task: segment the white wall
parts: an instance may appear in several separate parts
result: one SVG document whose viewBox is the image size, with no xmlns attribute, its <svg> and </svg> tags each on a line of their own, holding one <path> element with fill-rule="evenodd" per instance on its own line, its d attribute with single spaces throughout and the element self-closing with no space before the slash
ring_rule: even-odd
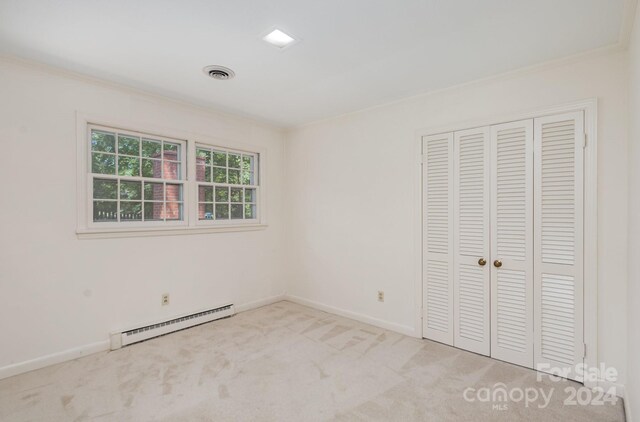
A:
<svg viewBox="0 0 640 422">
<path fill-rule="evenodd" d="M 416 170 L 418 156 L 416 131 L 423 128 L 517 113 L 593 97 L 599 98 L 598 136 L 599 140 L 598 194 L 599 198 L 598 236 L 599 282 L 598 297 L 599 359 L 623 372 L 626 364 L 627 195 L 627 55 L 623 52 L 611 52 L 577 61 L 517 73 L 427 95 L 301 127 L 288 132 L 286 145 L 288 222 L 289 293 L 305 300 L 350 312 L 365 319 L 376 319 L 384 325 L 419 334 L 416 285 L 421 279 L 415 263 L 420 263 L 419 226 L 416 222 L 420 179 Z M 384 289 L 386 298 L 384 303 L 377 302 L 376 293 Z"/>
<path fill-rule="evenodd" d="M 628 65 L 626 52 L 610 54 L 479 82 L 290 130 L 284 145 L 282 133 L 277 128 L 58 73 L 52 73 L 12 61 L 0 60 L 0 178 L 5 182 L 0 205 L 0 327 L 4 339 L 0 348 L 0 376 L 15 364 L 90 345 L 103 347 L 110 330 L 224 303 L 244 304 L 281 294 L 286 288 L 291 295 L 409 333 L 417 334 L 416 289 L 420 256 L 417 198 L 419 190 L 416 131 L 422 128 L 514 113 L 592 97 L 599 97 L 599 359 L 624 373 L 627 357 L 626 269 L 630 270 L 629 321 L 637 321 L 640 236 L 637 221 L 631 217 L 630 251 L 627 255 L 627 210 L 637 216 L 640 208 L 636 197 L 627 204 L 627 183 L 637 193 L 640 182 L 638 169 L 627 179 Z M 268 195 L 269 227 L 263 231 L 143 238 L 79 240 L 75 236 L 76 217 L 76 111 L 196 133 L 268 148 Z M 633 120 L 630 162 L 640 164 L 638 123 Z M 630 357 L 639 355 L 637 326 L 629 323 Z M 159 306 L 160 293 L 171 293 L 171 306 Z M 635 66 L 633 98 L 638 104 L 638 70 Z M 385 303 L 376 302 L 376 290 L 385 290 Z M 637 65 L 639 42 L 635 42 L 632 57 Z M 639 378 L 636 361 L 632 373 Z"/>
<path fill-rule="evenodd" d="M 239 305 L 282 294 L 285 288 L 283 273 L 283 220 L 282 215 L 283 135 L 281 130 L 246 120 L 227 116 L 59 73 L 41 71 L 32 66 L 6 60 L 0 63 L 0 178 L 3 182 L 0 211 L 0 329 L 2 336 L 0 350 L 0 376 L 12 373 L 11 365 L 89 345 L 88 351 L 105 346 L 109 331 L 222 304 L 232 301 Z M 138 238 L 78 240 L 76 236 L 76 110 L 89 114 L 201 134 L 210 137 L 266 148 L 268 160 L 268 228 L 260 231 Z M 160 299 L 163 292 L 171 293 L 171 304 L 161 308 Z"/>
<path fill-rule="evenodd" d="M 629 170 L 629 242 L 628 261 L 629 265 L 628 282 L 628 377 L 626 397 L 628 410 L 636 419 L 640 418 L 640 329 L 638 325 L 640 318 L 640 8 L 637 7 L 635 24 L 630 47 L 630 99 Z"/>
</svg>

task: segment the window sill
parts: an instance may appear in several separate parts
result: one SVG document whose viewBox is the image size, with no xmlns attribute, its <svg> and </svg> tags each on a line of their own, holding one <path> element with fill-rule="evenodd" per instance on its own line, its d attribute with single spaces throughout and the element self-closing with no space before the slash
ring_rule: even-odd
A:
<svg viewBox="0 0 640 422">
<path fill-rule="evenodd" d="M 252 231 L 263 230 L 267 228 L 267 224 L 245 224 L 241 225 L 227 225 L 204 227 L 177 227 L 155 228 L 139 228 L 117 229 L 77 229 L 76 232 L 78 239 L 124 238 L 131 237 L 173 236 L 178 235 L 206 234 L 211 233 Z"/>
</svg>

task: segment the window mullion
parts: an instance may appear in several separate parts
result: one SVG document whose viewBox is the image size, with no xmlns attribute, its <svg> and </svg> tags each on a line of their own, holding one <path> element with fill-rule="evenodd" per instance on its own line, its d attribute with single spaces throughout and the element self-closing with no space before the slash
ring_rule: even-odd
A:
<svg viewBox="0 0 640 422">
<path fill-rule="evenodd" d="M 121 207 L 120 188 L 121 190 L 120 183 L 120 179 L 117 179 L 117 185 L 116 183 L 117 189 L 117 197 L 116 216 L 116 220 L 119 224 L 121 222 L 120 217 L 121 209 L 120 211 Z"/>
</svg>

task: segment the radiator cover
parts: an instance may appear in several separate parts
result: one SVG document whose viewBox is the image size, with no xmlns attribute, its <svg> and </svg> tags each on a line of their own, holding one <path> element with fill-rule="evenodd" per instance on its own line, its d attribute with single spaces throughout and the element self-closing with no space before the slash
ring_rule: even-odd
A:
<svg viewBox="0 0 640 422">
<path fill-rule="evenodd" d="M 115 350 L 128 345 L 173 332 L 198 325 L 215 320 L 231 316 L 235 313 L 233 304 L 227 305 L 195 313 L 148 325 L 146 325 L 120 332 L 112 333 L 110 337 L 111 343 L 111 350 Z"/>
</svg>

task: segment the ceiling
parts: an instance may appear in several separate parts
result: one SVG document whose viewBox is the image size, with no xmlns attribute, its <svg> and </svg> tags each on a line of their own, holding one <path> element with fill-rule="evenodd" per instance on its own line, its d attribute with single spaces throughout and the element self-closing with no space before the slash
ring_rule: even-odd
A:
<svg viewBox="0 0 640 422">
<path fill-rule="evenodd" d="M 294 126 L 478 79 L 499 73 L 617 43 L 623 26 L 625 0 L 246 0 L 40 0 L 0 0 L 0 53 L 37 61 L 200 105 L 255 118 L 285 127 Z M 281 51 L 260 39 L 276 26 L 301 41 Z M 201 68 L 212 64 L 227 66 L 236 71 L 236 78 L 229 81 L 216 81 L 205 76 Z"/>
</svg>

